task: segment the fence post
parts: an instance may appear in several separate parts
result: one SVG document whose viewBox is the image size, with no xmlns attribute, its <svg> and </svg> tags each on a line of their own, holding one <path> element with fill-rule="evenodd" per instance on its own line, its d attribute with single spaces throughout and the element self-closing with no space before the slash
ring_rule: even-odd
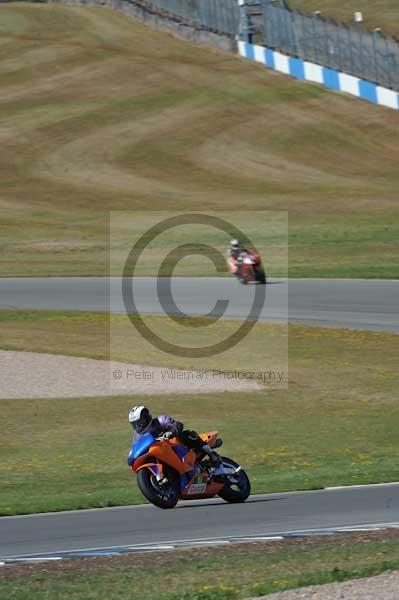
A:
<svg viewBox="0 0 399 600">
<path fill-rule="evenodd" d="M 358 54 L 360 59 L 361 69 L 361 77 L 362 77 L 367 80 L 367 76 L 365 74 L 365 60 L 363 52 L 363 29 L 360 27 L 358 31 L 359 35 L 358 37 L 359 39 L 359 49 Z"/>
<path fill-rule="evenodd" d="M 392 74 L 393 68 L 392 70 L 392 65 L 396 65 L 395 64 L 395 59 L 393 54 L 391 55 L 389 51 L 387 38 L 385 38 L 385 50 L 384 61 L 387 67 L 388 83 L 388 87 L 393 87 Z M 394 60 L 391 60 L 391 56 L 394 58 Z"/>
<path fill-rule="evenodd" d="M 287 47 L 292 54 L 291 30 L 290 27 L 290 23 L 288 19 L 288 11 L 284 12 L 281 9 L 280 13 L 282 18 L 282 31 L 283 39 L 285 38 L 287 45 Z"/>
<path fill-rule="evenodd" d="M 354 74 L 354 66 L 353 49 L 352 30 L 351 28 L 348 28 L 348 37 L 349 45 L 350 61 L 350 65 L 351 73 Z"/>
<path fill-rule="evenodd" d="M 341 71 L 342 71 L 342 62 L 341 45 L 340 28 L 338 25 L 336 32 L 337 33 L 336 38 L 337 50 L 338 66 L 338 70 Z"/>
<path fill-rule="evenodd" d="M 205 3 L 203 2 L 198 2 L 198 6 L 199 18 L 201 29 L 205 29 L 206 27 L 205 8 Z"/>
<path fill-rule="evenodd" d="M 299 56 L 299 46 L 298 41 L 297 24 L 297 20 L 293 12 L 291 10 L 289 13 L 289 19 L 291 31 L 293 50 L 293 54 L 297 56 Z"/>
<path fill-rule="evenodd" d="M 317 25 L 316 21 L 317 15 L 313 12 L 312 19 L 312 30 L 313 44 L 314 60 L 316 63 L 320 61 L 318 59 L 317 44 Z"/>
<path fill-rule="evenodd" d="M 377 45 L 377 32 L 379 32 L 379 29 L 374 29 L 372 33 L 372 43 L 374 58 L 374 66 L 375 74 L 374 72 L 375 77 L 374 78 L 375 82 L 378 82 L 378 66 Z"/>
<path fill-rule="evenodd" d="M 249 19 L 247 13 L 245 0 L 238 0 L 238 4 L 240 12 L 239 28 L 237 36 L 237 40 L 244 41 L 251 44 L 251 36 L 249 23 Z"/>
<path fill-rule="evenodd" d="M 335 51 L 334 47 L 330 42 L 328 25 L 326 20 L 319 17 L 320 21 L 319 22 L 319 31 L 323 30 L 323 44 L 319 43 L 320 50 L 323 51 L 323 47 L 324 45 L 324 50 L 326 65 L 332 68 L 337 68 L 335 60 Z M 319 36 L 320 40 L 320 34 Z"/>
<path fill-rule="evenodd" d="M 299 57 L 305 60 L 308 58 L 307 53 L 308 46 L 307 31 L 305 21 L 305 17 L 302 13 L 301 16 L 302 33 L 301 46 L 301 51 L 299 55 Z"/>
</svg>

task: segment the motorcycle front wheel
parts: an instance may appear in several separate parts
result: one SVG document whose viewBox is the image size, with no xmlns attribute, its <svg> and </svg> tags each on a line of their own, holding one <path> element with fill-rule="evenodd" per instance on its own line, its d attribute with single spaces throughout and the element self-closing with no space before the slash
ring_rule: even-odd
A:
<svg viewBox="0 0 399 600">
<path fill-rule="evenodd" d="M 257 269 L 255 273 L 255 278 L 257 282 L 263 285 L 267 284 L 266 283 L 266 275 L 264 270 L 261 266 L 261 268 Z"/>
<path fill-rule="evenodd" d="M 224 500 L 230 503 L 237 503 L 244 502 L 249 497 L 251 489 L 249 478 L 243 469 L 239 469 L 237 475 L 229 477 L 228 481 L 218 495 Z M 232 460 L 226 457 L 222 457 L 223 464 L 229 467 L 239 468 L 239 465 Z"/>
<path fill-rule="evenodd" d="M 147 500 L 159 508 L 166 509 L 173 508 L 177 504 L 179 497 L 177 483 L 173 477 L 168 477 L 168 482 L 160 484 L 154 475 L 148 468 L 144 468 L 137 473 L 137 481 L 139 489 Z"/>
</svg>

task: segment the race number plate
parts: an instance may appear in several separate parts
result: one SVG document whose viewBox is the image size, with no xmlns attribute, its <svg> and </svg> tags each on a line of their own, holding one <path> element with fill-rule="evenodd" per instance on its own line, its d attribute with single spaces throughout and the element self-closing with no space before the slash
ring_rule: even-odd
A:
<svg viewBox="0 0 399 600">
<path fill-rule="evenodd" d="M 207 478 L 204 476 L 200 476 L 196 481 L 196 483 L 193 483 L 190 487 L 188 491 L 188 494 L 192 495 L 193 494 L 200 494 L 205 492 L 206 491 L 207 483 Z"/>
</svg>

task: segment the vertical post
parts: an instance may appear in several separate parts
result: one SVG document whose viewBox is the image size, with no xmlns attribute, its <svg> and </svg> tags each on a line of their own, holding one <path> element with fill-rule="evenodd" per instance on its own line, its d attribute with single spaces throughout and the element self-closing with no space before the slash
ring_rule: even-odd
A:
<svg viewBox="0 0 399 600">
<path fill-rule="evenodd" d="M 319 31 L 323 25 L 323 31 L 324 51 L 326 58 L 326 65 L 332 68 L 336 68 L 335 57 L 335 53 L 333 44 L 330 44 L 329 30 L 326 19 L 320 19 L 319 22 Z M 322 44 L 320 44 L 320 48 L 322 48 Z M 320 40 L 320 36 L 319 37 Z"/>
<path fill-rule="evenodd" d="M 378 82 L 378 66 L 377 45 L 377 31 L 379 30 L 374 29 L 372 33 L 372 41 L 374 64 L 374 80 L 377 84 Z"/>
<path fill-rule="evenodd" d="M 393 63 L 394 67 L 393 82 L 390 83 L 390 87 L 395 87 L 393 86 L 399 87 L 399 49 L 396 45 L 395 51 L 393 53 Z"/>
<path fill-rule="evenodd" d="M 299 56 L 299 48 L 297 36 L 297 19 L 298 15 L 291 11 L 289 11 L 290 22 L 291 30 L 292 41 L 293 47 L 293 51 L 294 55 Z"/>
<path fill-rule="evenodd" d="M 393 86 L 392 77 L 392 69 L 393 71 L 391 64 L 395 65 L 395 60 L 394 55 L 391 55 L 389 51 L 387 38 L 385 36 L 385 60 L 387 67 L 388 81 L 388 85 L 390 88 Z M 393 60 L 391 62 L 390 58 L 392 56 Z"/>
<path fill-rule="evenodd" d="M 239 30 L 237 36 L 237 40 L 244 41 L 250 44 L 251 38 L 249 28 L 249 22 L 245 2 L 245 0 L 238 0 L 238 4 L 240 12 Z"/>
<path fill-rule="evenodd" d="M 229 34 L 232 35 L 236 33 L 235 28 L 235 19 L 234 19 L 236 7 L 235 5 L 232 5 L 232 7 L 228 9 L 225 10 L 227 10 L 226 15 L 226 22 Z"/>
<path fill-rule="evenodd" d="M 336 31 L 337 35 L 336 35 L 337 55 L 337 60 L 338 68 L 341 72 L 343 70 L 342 63 L 341 44 L 341 40 L 340 33 L 341 27 L 337 25 Z"/>
<path fill-rule="evenodd" d="M 317 43 L 317 25 L 316 21 L 317 15 L 313 13 L 312 18 L 312 30 L 313 44 L 314 60 L 317 64 L 317 62 L 323 62 L 318 60 Z"/>
<path fill-rule="evenodd" d="M 206 27 L 205 8 L 205 2 L 203 1 L 199 1 L 201 2 L 197 2 L 199 19 L 201 29 L 205 29 Z"/>
<path fill-rule="evenodd" d="M 278 29 L 279 33 L 278 34 L 278 44 L 279 49 L 283 51 L 287 51 L 287 34 L 285 30 L 286 26 L 284 15 L 281 6 L 277 6 L 274 10 L 275 10 L 277 15 Z"/>
<path fill-rule="evenodd" d="M 361 67 L 360 72 L 360 76 L 366 78 L 364 79 L 368 79 L 367 74 L 366 72 L 365 74 L 363 51 L 363 32 L 362 28 L 359 28 L 359 54 Z"/>
<path fill-rule="evenodd" d="M 270 9 L 269 11 L 270 5 L 269 0 L 261 0 L 261 4 L 263 23 L 263 38 L 264 38 L 263 42 L 265 46 L 270 46 L 271 44 L 269 32 L 270 28 Z"/>
<path fill-rule="evenodd" d="M 355 74 L 354 71 L 353 51 L 352 31 L 352 30 L 350 27 L 348 30 L 348 41 L 349 45 L 350 61 L 350 70 L 351 74 Z"/>
<path fill-rule="evenodd" d="M 302 50 L 300 54 L 300 58 L 307 59 L 309 58 L 308 51 L 308 46 L 307 31 L 305 23 L 305 17 L 302 13 L 301 15 L 302 25 Z"/>
<path fill-rule="evenodd" d="M 219 2 L 213 1 L 212 6 L 212 29 L 213 29 L 220 32 L 223 31 L 222 26 L 221 19 L 222 11 Z"/>
<path fill-rule="evenodd" d="M 287 51 L 292 53 L 291 42 L 291 36 L 290 23 L 288 19 L 288 15 L 286 9 L 282 7 L 279 7 L 280 14 L 282 22 L 282 37 L 285 42 L 283 50 Z"/>
</svg>

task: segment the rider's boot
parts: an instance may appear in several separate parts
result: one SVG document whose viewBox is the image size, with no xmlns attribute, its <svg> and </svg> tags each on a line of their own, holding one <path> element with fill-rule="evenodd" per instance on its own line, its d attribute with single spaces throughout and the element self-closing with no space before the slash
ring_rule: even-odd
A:
<svg viewBox="0 0 399 600">
<path fill-rule="evenodd" d="M 213 450 L 212 449 L 208 444 L 205 444 L 202 448 L 202 450 L 209 458 L 211 465 L 216 467 L 221 465 L 222 463 L 222 459 L 218 453 Z"/>
</svg>

